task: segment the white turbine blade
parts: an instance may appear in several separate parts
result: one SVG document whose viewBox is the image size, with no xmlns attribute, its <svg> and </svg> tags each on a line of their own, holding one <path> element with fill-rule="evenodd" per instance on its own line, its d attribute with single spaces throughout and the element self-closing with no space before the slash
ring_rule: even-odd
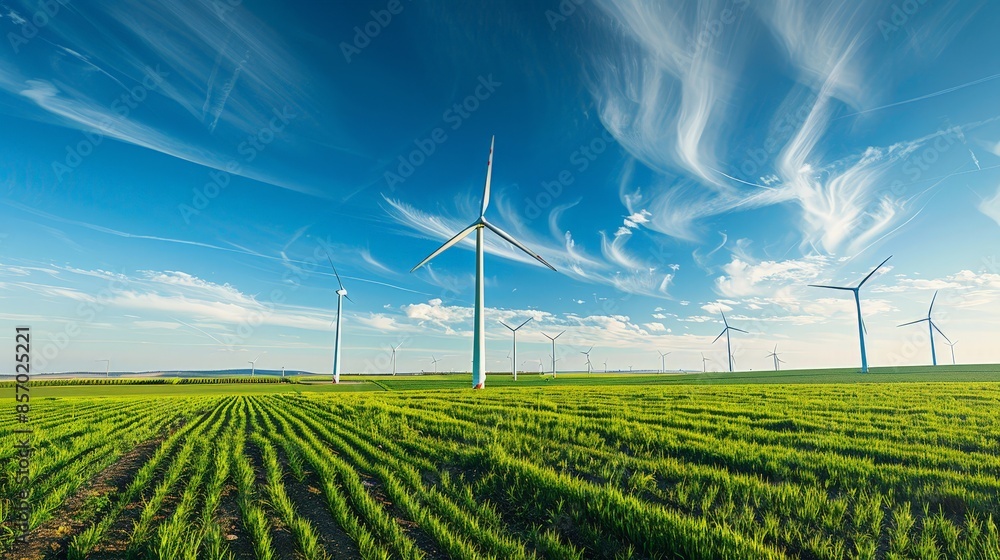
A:
<svg viewBox="0 0 1000 560">
<path fill-rule="evenodd" d="M 479 226 L 479 222 L 476 222 L 466 228 L 454 236 L 414 267 L 410 271 L 411 273 L 418 269 L 438 255 L 457 243 Z"/>
<path fill-rule="evenodd" d="M 344 287 L 337 271 L 333 263 L 332 258 L 329 254 L 327 251 L 327 253 L 328 259 L 335 274 L 336 278 L 337 278 L 340 289 L 343 291 Z"/>
<path fill-rule="evenodd" d="M 725 334 L 728 327 L 725 329 L 719 334 L 715 340 L 714 339 L 712 344 L 713 344 L 718 341 L 721 337 L 721 336 Z"/>
<path fill-rule="evenodd" d="M 924 319 L 921 319 L 902 324 L 896 326 L 899 327 L 906 326 L 922 322 L 928 321 L 930 320 L 926 318 L 922 318 Z"/>
<path fill-rule="evenodd" d="M 480 218 L 484 216 L 489 204 L 490 196 L 490 189 L 492 169 L 493 152 L 494 146 L 495 136 L 491 138 L 491 144 L 487 167 L 487 172 L 482 203 Z"/>
<path fill-rule="evenodd" d="M 815 287 L 820 288 L 833 289 L 849 291 L 854 291 L 854 288 L 848 287 L 837 286 L 827 285 L 814 285 L 810 284 L 809 287 Z"/>
<path fill-rule="evenodd" d="M 891 255 L 881 263 L 858 284 L 857 288 L 859 288 L 873 276 L 888 260 L 892 258 L 892 255 Z"/>
<path fill-rule="evenodd" d="M 488 228 L 505 240 L 554 271 L 556 270 L 552 265 L 547 262 L 539 255 L 533 252 L 504 231 L 488 222 L 483 219 L 479 220 Z"/>
<path fill-rule="evenodd" d="M 351 298 L 346 294 L 344 294 L 344 296 L 347 300 L 353 304 L 355 304 Z"/>
<path fill-rule="evenodd" d="M 931 316 L 931 315 L 936 298 L 938 294 L 938 291 L 936 290 L 932 298 L 932 301 L 929 307 L 928 314 L 928 320 Z"/>
</svg>

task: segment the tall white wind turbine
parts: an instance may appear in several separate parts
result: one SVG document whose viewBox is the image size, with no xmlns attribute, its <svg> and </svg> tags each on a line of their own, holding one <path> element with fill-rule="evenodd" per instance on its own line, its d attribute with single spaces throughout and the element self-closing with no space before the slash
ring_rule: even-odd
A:
<svg viewBox="0 0 1000 560">
<path fill-rule="evenodd" d="M 110 359 L 100 359 L 94 361 L 99 362 L 105 362 L 106 364 L 106 377 L 110 377 Z"/>
<path fill-rule="evenodd" d="M 341 366 L 341 351 L 342 327 L 342 303 L 344 298 L 347 298 L 351 303 L 355 303 L 348 297 L 348 293 L 342 282 L 329 254 L 327 253 L 328 259 L 338 281 L 339 288 L 336 292 L 338 296 L 337 307 L 337 313 L 335 321 L 336 325 L 336 330 L 333 360 L 333 383 L 337 384 L 340 380 Z"/>
<path fill-rule="evenodd" d="M 553 377 L 556 377 L 556 362 L 557 360 L 556 355 L 555 344 L 555 340 L 565 333 L 564 330 L 557 335 L 553 337 L 548 335 L 543 332 L 542 335 L 551 340 L 552 346 L 552 354 L 550 354 L 551 361 L 552 365 L 552 373 Z"/>
<path fill-rule="evenodd" d="M 728 321 L 725 317 L 724 312 L 720 311 L 724 322 L 725 328 L 717 337 L 713 342 L 713 344 L 719 340 L 724 334 L 727 339 L 727 349 L 729 364 L 729 371 L 733 373 L 734 365 L 734 361 L 731 348 L 731 343 L 729 331 L 733 330 L 747 334 L 749 334 L 747 331 L 728 325 Z"/>
<path fill-rule="evenodd" d="M 592 345 L 588 350 L 584 352 L 580 352 L 580 353 L 585 355 L 586 357 L 586 364 L 588 369 L 588 373 L 592 373 L 592 365 L 590 357 L 590 353 L 593 349 Z"/>
<path fill-rule="evenodd" d="M 438 255 L 459 242 L 472 232 L 476 231 L 476 280 L 472 372 L 472 385 L 474 389 L 484 388 L 486 377 L 485 340 L 484 287 L 484 230 L 488 229 L 503 239 L 554 271 L 555 269 L 540 256 L 530 250 L 514 238 L 485 219 L 485 212 L 489 205 L 494 140 L 492 138 L 480 215 L 476 221 L 450 239 L 413 268 L 411 272 L 415 271 Z"/>
<path fill-rule="evenodd" d="M 866 330 L 861 311 L 859 289 L 893 256 L 891 255 L 873 270 L 855 287 L 849 287 L 826 285 L 809 285 L 812 287 L 849 291 L 853 292 L 856 304 L 862 366 L 862 373 L 868 373 L 869 370 L 864 337 Z"/>
<path fill-rule="evenodd" d="M 396 374 L 396 351 L 401 347 L 402 343 L 402 342 L 395 346 L 389 345 L 391 352 L 391 373 L 394 377 Z"/>
<path fill-rule="evenodd" d="M 436 359 L 432 354 L 432 360 L 431 360 L 433 367 L 433 371 L 436 375 L 436 365 L 440 360 Z"/>
<path fill-rule="evenodd" d="M 952 357 L 953 365 L 956 365 L 954 346 L 956 345 L 958 341 L 956 340 L 954 341 L 947 342 L 950 348 Z"/>
<path fill-rule="evenodd" d="M 767 354 L 767 357 L 773 357 L 774 368 L 776 372 L 780 370 L 779 363 L 786 363 L 780 359 L 779 355 L 776 350 L 777 350 L 777 345 L 775 345 L 774 349 L 771 353 Z"/>
<path fill-rule="evenodd" d="M 258 359 L 259 359 L 260 355 L 259 355 L 252 360 L 247 362 L 251 365 L 251 377 L 255 377 L 255 364 Z"/>
<path fill-rule="evenodd" d="M 660 373 L 665 373 L 665 356 L 670 354 L 672 352 L 663 353 L 657 350 L 657 353 L 660 355 L 661 359 L 661 368 Z"/>
<path fill-rule="evenodd" d="M 703 353 L 700 355 L 702 356 L 703 368 L 703 373 L 707 372 L 707 362 L 711 360 L 707 359 Z"/>
<path fill-rule="evenodd" d="M 512 327 L 501 320 L 500 323 L 511 331 L 513 336 L 512 351 L 513 358 L 511 359 L 512 377 L 515 382 L 517 379 L 517 373 L 515 365 L 516 361 L 516 332 L 533 319 L 530 316 L 529 318 L 516 327 Z"/>
<path fill-rule="evenodd" d="M 929 331 L 932 360 L 932 365 L 936 366 L 937 364 L 934 337 L 934 332 L 935 330 L 944 337 L 947 342 L 950 343 L 950 341 L 946 335 L 939 329 L 932 319 L 932 312 L 938 291 L 936 290 L 931 301 L 927 316 L 924 318 L 899 325 L 897 326 L 899 327 L 911 325 L 927 321 Z"/>
</svg>

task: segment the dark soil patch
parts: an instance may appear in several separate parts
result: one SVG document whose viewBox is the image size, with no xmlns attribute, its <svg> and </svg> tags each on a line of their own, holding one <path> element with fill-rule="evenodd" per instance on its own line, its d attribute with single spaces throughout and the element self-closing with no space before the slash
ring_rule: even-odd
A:
<svg viewBox="0 0 1000 560">
<path fill-rule="evenodd" d="M 256 558 L 250 536 L 242 525 L 237 499 L 237 490 L 234 484 L 227 484 L 223 491 L 223 494 L 216 511 L 215 516 L 230 551 L 237 560 L 243 559 L 252 560 Z"/>
<path fill-rule="evenodd" d="M 268 504 L 264 503 L 264 510 L 268 517 L 269 524 L 272 528 L 271 537 L 276 558 L 294 560 L 295 553 L 298 549 L 295 539 L 288 527 L 284 524 L 274 509 Z M 263 458 L 259 448 L 248 440 L 244 450 L 255 472 L 255 486 L 257 490 L 257 499 L 262 502 L 267 502 L 267 492 L 266 487 L 268 483 L 263 465 Z"/>
<path fill-rule="evenodd" d="M 317 476 L 311 472 L 307 472 L 304 480 L 300 482 L 292 476 L 285 479 L 285 488 L 288 496 L 296 505 L 298 513 L 312 524 L 317 531 L 322 546 L 334 558 L 360 558 L 359 549 L 351 538 L 336 522 L 329 510 L 321 489 L 321 484 Z M 278 447 L 279 456 L 288 473 L 290 471 L 284 451 Z"/>
<path fill-rule="evenodd" d="M 148 461 L 163 440 L 160 438 L 143 443 L 123 455 L 119 459 L 89 480 L 76 494 L 68 499 L 51 518 L 26 536 L 27 543 L 15 545 L 11 553 L 22 559 L 65 558 L 67 546 L 72 536 L 80 532 L 99 517 L 111 504 L 111 500 L 102 500 L 102 497 L 110 497 L 124 491 L 132 480 L 136 471 Z"/>
</svg>

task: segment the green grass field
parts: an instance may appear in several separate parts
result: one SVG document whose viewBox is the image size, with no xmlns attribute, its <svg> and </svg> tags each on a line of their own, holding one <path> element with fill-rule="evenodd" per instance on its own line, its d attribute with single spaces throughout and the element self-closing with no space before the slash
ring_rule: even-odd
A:
<svg viewBox="0 0 1000 560">
<path fill-rule="evenodd" d="M 485 391 L 471 391 L 468 375 L 345 378 L 339 386 L 306 377 L 290 383 L 54 385 L 32 387 L 30 416 L 35 448 L 28 481 L 18 481 L 13 387 L 0 383 L 11 404 L 2 408 L 0 500 L 0 554 L 12 558 L 827 558 L 1000 558 L 1000 368 L 995 366 L 881 369 L 867 375 L 840 370 L 667 375 L 521 374 L 516 384 L 508 376 L 490 375 Z M 14 543 L 19 493 L 25 491 L 32 509 L 25 543 Z"/>
</svg>

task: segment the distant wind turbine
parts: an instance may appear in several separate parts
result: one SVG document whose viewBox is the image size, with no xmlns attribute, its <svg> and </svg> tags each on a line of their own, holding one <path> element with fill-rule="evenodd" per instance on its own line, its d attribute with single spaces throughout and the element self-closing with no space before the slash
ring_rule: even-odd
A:
<svg viewBox="0 0 1000 560">
<path fill-rule="evenodd" d="M 259 359 L 260 355 L 259 355 L 247 363 L 251 364 L 251 377 L 255 377 L 255 364 L 258 359 Z"/>
<path fill-rule="evenodd" d="M 948 342 L 946 343 L 950 346 L 952 359 L 953 361 L 953 365 L 956 365 L 955 355 L 954 348 L 958 341 L 956 340 L 954 341 Z"/>
<path fill-rule="evenodd" d="M 540 256 L 530 250 L 507 233 L 486 221 L 485 215 L 489 202 L 494 140 L 492 138 L 480 215 L 476 221 L 446 242 L 413 268 L 410 272 L 415 271 L 438 255 L 454 245 L 474 231 L 476 232 L 476 286 L 474 320 L 472 375 L 472 385 L 474 389 L 483 389 L 486 380 L 485 359 L 486 350 L 485 345 L 484 282 L 484 230 L 489 229 L 503 239 L 554 271 L 555 269 Z"/>
<path fill-rule="evenodd" d="M 556 377 L 556 363 L 557 359 L 556 356 L 555 344 L 555 340 L 565 333 L 564 330 L 554 337 L 549 336 L 543 332 L 542 334 L 551 341 L 552 347 L 552 353 L 550 356 L 552 360 L 552 373 L 553 377 Z"/>
<path fill-rule="evenodd" d="M 657 353 L 660 355 L 661 359 L 661 368 L 660 372 L 665 374 L 665 356 L 670 354 L 672 352 L 663 353 L 657 350 Z"/>
<path fill-rule="evenodd" d="M 592 373 L 592 365 L 590 357 L 590 353 L 593 349 L 592 345 L 588 350 L 584 352 L 580 352 L 580 353 L 585 355 L 586 357 L 586 364 L 588 369 L 588 373 Z"/>
<path fill-rule="evenodd" d="M 724 334 L 727 339 L 727 348 L 729 363 L 729 371 L 733 373 L 734 364 L 735 362 L 732 353 L 730 336 L 729 331 L 733 330 L 741 333 L 750 334 L 746 331 L 729 325 L 723 311 L 720 310 L 724 322 L 725 328 L 713 342 L 713 344 L 719 340 Z"/>
<path fill-rule="evenodd" d="M 809 285 L 812 287 L 849 291 L 853 292 L 856 304 L 862 366 L 862 373 L 868 373 L 869 371 L 864 337 L 866 330 L 861 311 L 859 289 L 893 256 L 891 255 L 873 270 L 855 287 L 849 287 L 826 285 Z"/>
<path fill-rule="evenodd" d="M 338 296 L 337 307 L 337 315 L 335 320 L 336 326 L 336 331 L 333 362 L 333 383 L 339 383 L 341 371 L 341 350 L 342 328 L 342 302 L 344 298 L 348 299 L 351 303 L 355 303 L 348 297 L 348 293 L 342 282 L 329 254 L 327 253 L 328 259 L 338 281 L 339 288 L 336 292 Z"/>
<path fill-rule="evenodd" d="M 936 366 L 937 364 L 934 340 L 934 332 L 935 330 L 944 337 L 947 342 L 950 343 L 950 341 L 946 335 L 941 331 L 933 321 L 931 317 L 933 308 L 938 292 L 937 289 L 933 296 L 928 312 L 927 317 L 899 325 L 897 326 L 899 327 L 911 325 L 926 321 L 928 324 L 930 339 L 930 345 L 932 357 L 932 365 Z"/>
<path fill-rule="evenodd" d="M 777 345 L 775 345 L 774 350 L 770 353 L 766 355 L 773 358 L 775 372 L 780 370 L 779 363 L 786 363 L 780 359 L 779 355 L 776 350 L 777 350 Z"/>
<path fill-rule="evenodd" d="M 604 367 L 604 372 L 606 373 L 608 372 L 607 365 L 607 361 L 606 359 L 603 363 Z"/>
<path fill-rule="evenodd" d="M 402 343 L 402 342 L 395 346 L 389 345 L 391 352 L 391 372 L 394 377 L 396 374 L 396 351 L 401 347 Z"/>
<path fill-rule="evenodd" d="M 436 375 L 436 365 L 440 360 L 436 359 L 432 354 L 432 359 L 431 361 L 433 366 L 433 370 Z"/>
<path fill-rule="evenodd" d="M 106 364 L 106 377 L 110 377 L 110 359 L 100 359 L 94 361 L 99 362 L 105 362 Z"/>
<path fill-rule="evenodd" d="M 281 374 L 283 380 L 285 376 L 285 366 L 282 366 L 282 372 Z"/>
<path fill-rule="evenodd" d="M 514 365 L 516 361 L 516 332 L 533 319 L 530 316 L 529 318 L 516 327 L 512 327 L 503 321 L 499 321 L 500 323 L 511 331 L 513 336 L 512 349 L 513 357 L 511 361 L 512 375 L 514 381 L 517 381 L 517 372 Z"/>
<path fill-rule="evenodd" d="M 703 373 L 708 371 L 707 370 L 707 362 L 711 360 L 707 359 L 703 353 L 700 355 L 702 356 L 703 368 Z"/>
</svg>

